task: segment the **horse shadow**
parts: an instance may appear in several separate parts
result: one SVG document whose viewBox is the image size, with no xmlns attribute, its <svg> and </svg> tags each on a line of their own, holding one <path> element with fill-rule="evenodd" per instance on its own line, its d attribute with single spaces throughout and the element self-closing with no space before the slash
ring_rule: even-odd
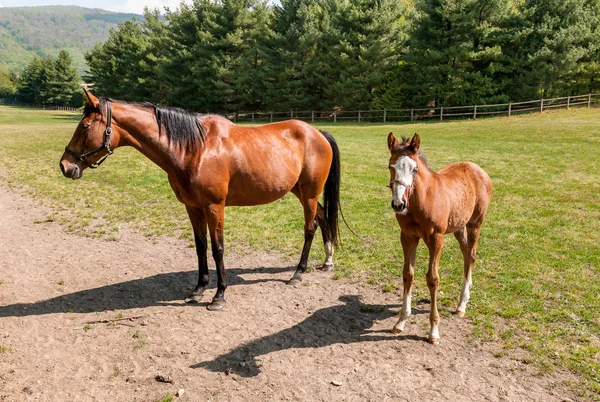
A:
<svg viewBox="0 0 600 402">
<path fill-rule="evenodd" d="M 359 296 L 353 295 L 343 295 L 339 299 L 343 304 L 323 308 L 316 311 L 303 321 L 291 327 L 265 337 L 240 345 L 228 353 L 222 355 L 213 360 L 196 363 L 190 368 L 203 368 L 215 372 L 235 373 L 243 377 L 253 377 L 259 374 L 262 363 L 259 358 L 270 353 L 295 348 L 319 348 L 337 344 L 350 344 L 360 342 L 370 342 L 398 340 L 404 340 L 427 341 L 427 338 L 412 335 L 398 336 L 391 335 L 391 331 L 375 330 L 370 330 L 376 321 L 384 320 L 397 315 L 389 308 L 397 308 L 399 305 L 366 305 L 361 303 Z M 388 335 L 378 335 L 384 333 Z"/>
<path fill-rule="evenodd" d="M 29 303 L 17 303 L 4 306 L 0 306 L 0 318 L 7 317 L 21 317 L 70 312 L 75 313 L 87 313 L 170 305 L 180 305 L 183 300 L 192 290 L 198 279 L 198 270 L 153 275 L 145 278 L 122 282 L 54 297 L 50 299 Z M 264 267 L 251 269 L 235 268 L 227 269 L 228 281 L 230 285 L 250 284 L 264 282 L 285 282 L 285 280 L 277 278 L 243 279 L 244 274 L 266 274 L 273 275 L 285 272 L 293 272 L 295 267 Z M 215 281 L 213 280 L 207 292 L 215 287 Z"/>
</svg>

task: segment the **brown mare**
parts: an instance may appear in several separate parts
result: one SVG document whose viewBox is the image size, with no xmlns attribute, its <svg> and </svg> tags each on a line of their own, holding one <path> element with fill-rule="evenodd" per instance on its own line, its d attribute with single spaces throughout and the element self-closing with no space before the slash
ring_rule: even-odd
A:
<svg viewBox="0 0 600 402">
<path fill-rule="evenodd" d="M 60 161 L 60 167 L 65 177 L 79 179 L 87 167 L 96 168 L 118 146 L 132 146 L 164 170 L 176 196 L 185 206 L 193 228 L 198 259 L 199 283 L 186 301 L 199 302 L 209 282 L 207 255 L 207 227 L 218 277 L 217 292 L 207 308 L 211 310 L 221 310 L 225 303 L 224 295 L 227 285 L 223 260 L 224 207 L 229 206 L 246 206 L 270 203 L 291 192 L 299 198 L 304 210 L 304 245 L 297 269 L 288 283 L 298 285 L 307 266 L 308 255 L 317 226 L 321 226 L 326 256 L 322 269 L 332 269 L 333 246 L 337 243 L 340 171 L 339 152 L 335 141 L 329 133 L 316 130 L 304 122 L 293 120 L 254 127 L 239 126 L 220 116 L 194 114 L 175 108 L 158 106 L 147 103 L 129 103 L 97 97 L 86 91 L 87 101 L 83 116 Z M 322 191 L 324 200 L 322 206 L 317 200 Z"/>
<path fill-rule="evenodd" d="M 464 282 L 459 304 L 456 310 L 457 315 L 464 316 L 470 295 L 470 289 L 472 284 L 471 271 L 476 258 L 477 244 L 480 232 L 492 194 L 492 182 L 488 175 L 477 165 L 469 162 L 455 163 L 448 165 L 436 173 L 430 169 L 420 155 L 420 137 L 416 133 L 410 141 L 402 136 L 400 143 L 391 132 L 388 136 L 388 146 L 391 153 L 389 164 L 391 178 L 390 185 L 392 192 L 392 206 L 401 229 L 401 241 L 404 257 L 403 278 L 404 290 L 403 304 L 400 317 L 393 329 L 394 334 L 404 330 L 405 324 L 411 313 L 411 300 L 417 245 L 422 238 L 429 250 L 429 266 L 426 277 L 431 299 L 429 343 L 439 343 L 439 334 L 438 325 L 440 320 L 437 308 L 437 297 L 439 282 L 438 266 L 445 233 L 453 233 L 459 243 L 464 259 Z"/>
</svg>

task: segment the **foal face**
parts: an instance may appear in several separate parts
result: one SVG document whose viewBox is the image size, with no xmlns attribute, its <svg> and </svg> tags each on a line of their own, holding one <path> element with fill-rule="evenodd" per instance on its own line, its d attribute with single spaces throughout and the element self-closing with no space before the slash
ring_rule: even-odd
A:
<svg viewBox="0 0 600 402">
<path fill-rule="evenodd" d="M 407 139 L 403 138 L 403 143 L 398 142 L 391 132 L 388 137 L 388 144 L 391 154 L 389 162 L 390 176 L 390 187 L 392 191 L 392 201 L 391 206 L 397 214 L 405 215 L 408 211 L 408 204 L 418 169 L 416 159 L 420 142 L 417 133 L 409 143 Z"/>
<path fill-rule="evenodd" d="M 409 192 L 414 183 L 415 175 L 417 171 L 417 164 L 409 155 L 400 156 L 395 159 L 393 155 L 390 159 L 390 187 L 392 191 L 392 207 L 396 212 L 404 215 L 407 211 Z"/>
</svg>

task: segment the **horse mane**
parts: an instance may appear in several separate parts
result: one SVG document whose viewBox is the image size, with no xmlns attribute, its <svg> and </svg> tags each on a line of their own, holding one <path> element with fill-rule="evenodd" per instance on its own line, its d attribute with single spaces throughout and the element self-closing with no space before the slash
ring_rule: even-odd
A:
<svg viewBox="0 0 600 402">
<path fill-rule="evenodd" d="M 201 123 L 203 115 L 196 113 L 189 112 L 180 108 L 157 105 L 147 102 L 128 102 L 102 97 L 100 99 L 100 113 L 104 114 L 106 109 L 106 103 L 109 101 L 113 103 L 129 105 L 141 108 L 153 110 L 159 129 L 159 135 L 162 135 L 163 129 L 167 136 L 169 143 L 175 143 L 177 146 L 184 147 L 191 150 L 196 149 L 206 141 L 206 130 Z M 86 104 L 84 111 L 84 115 L 96 109 L 93 106 Z"/>
<path fill-rule="evenodd" d="M 402 136 L 401 139 L 400 144 L 393 149 L 398 151 L 402 152 L 405 152 L 409 148 L 411 140 L 409 138 Z M 421 149 L 420 148 L 417 156 L 424 164 L 430 170 L 427 159 L 423 153 L 422 154 Z"/>
</svg>

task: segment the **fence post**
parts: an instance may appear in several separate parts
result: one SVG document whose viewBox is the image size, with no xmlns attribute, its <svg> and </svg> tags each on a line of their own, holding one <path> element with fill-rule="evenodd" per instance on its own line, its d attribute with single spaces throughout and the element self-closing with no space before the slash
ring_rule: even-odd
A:
<svg viewBox="0 0 600 402">
<path fill-rule="evenodd" d="M 387 111 L 388 110 L 384 109 L 383 120 L 384 123 L 386 123 L 387 117 Z"/>
<path fill-rule="evenodd" d="M 358 121 L 360 124 L 361 120 L 361 112 L 359 109 L 358 114 Z"/>
<path fill-rule="evenodd" d="M 443 121 L 443 107 L 440 107 L 440 121 Z"/>
<path fill-rule="evenodd" d="M 567 107 L 566 105 L 567 111 L 570 107 L 570 96 L 568 96 L 567 99 Z"/>
<path fill-rule="evenodd" d="M 414 108 L 411 108 L 411 123 L 414 119 Z"/>
<path fill-rule="evenodd" d="M 314 123 L 314 111 L 315 110 L 311 111 L 311 122 Z"/>
<path fill-rule="evenodd" d="M 254 123 L 255 118 L 253 117 L 255 117 L 255 113 L 253 111 L 252 113 L 252 122 Z"/>
<path fill-rule="evenodd" d="M 512 116 L 511 115 L 512 109 L 512 102 L 509 102 L 508 117 Z"/>
<path fill-rule="evenodd" d="M 294 113 L 292 109 L 290 116 L 291 116 L 290 119 L 293 119 L 294 117 Z"/>
<path fill-rule="evenodd" d="M 234 112 L 234 122 L 237 122 L 237 112 Z"/>
<path fill-rule="evenodd" d="M 542 97 L 540 105 L 540 112 L 543 112 L 543 108 L 544 100 Z"/>
<path fill-rule="evenodd" d="M 338 112 L 334 111 L 334 123 L 336 123 L 337 119 L 337 113 Z"/>
<path fill-rule="evenodd" d="M 588 108 L 591 107 L 591 92 L 588 96 Z"/>
<path fill-rule="evenodd" d="M 270 112 L 270 121 L 272 124 L 273 120 L 273 112 Z"/>
<path fill-rule="evenodd" d="M 473 119 L 476 119 L 477 117 L 477 105 L 475 105 L 474 108 L 474 112 Z"/>
</svg>

